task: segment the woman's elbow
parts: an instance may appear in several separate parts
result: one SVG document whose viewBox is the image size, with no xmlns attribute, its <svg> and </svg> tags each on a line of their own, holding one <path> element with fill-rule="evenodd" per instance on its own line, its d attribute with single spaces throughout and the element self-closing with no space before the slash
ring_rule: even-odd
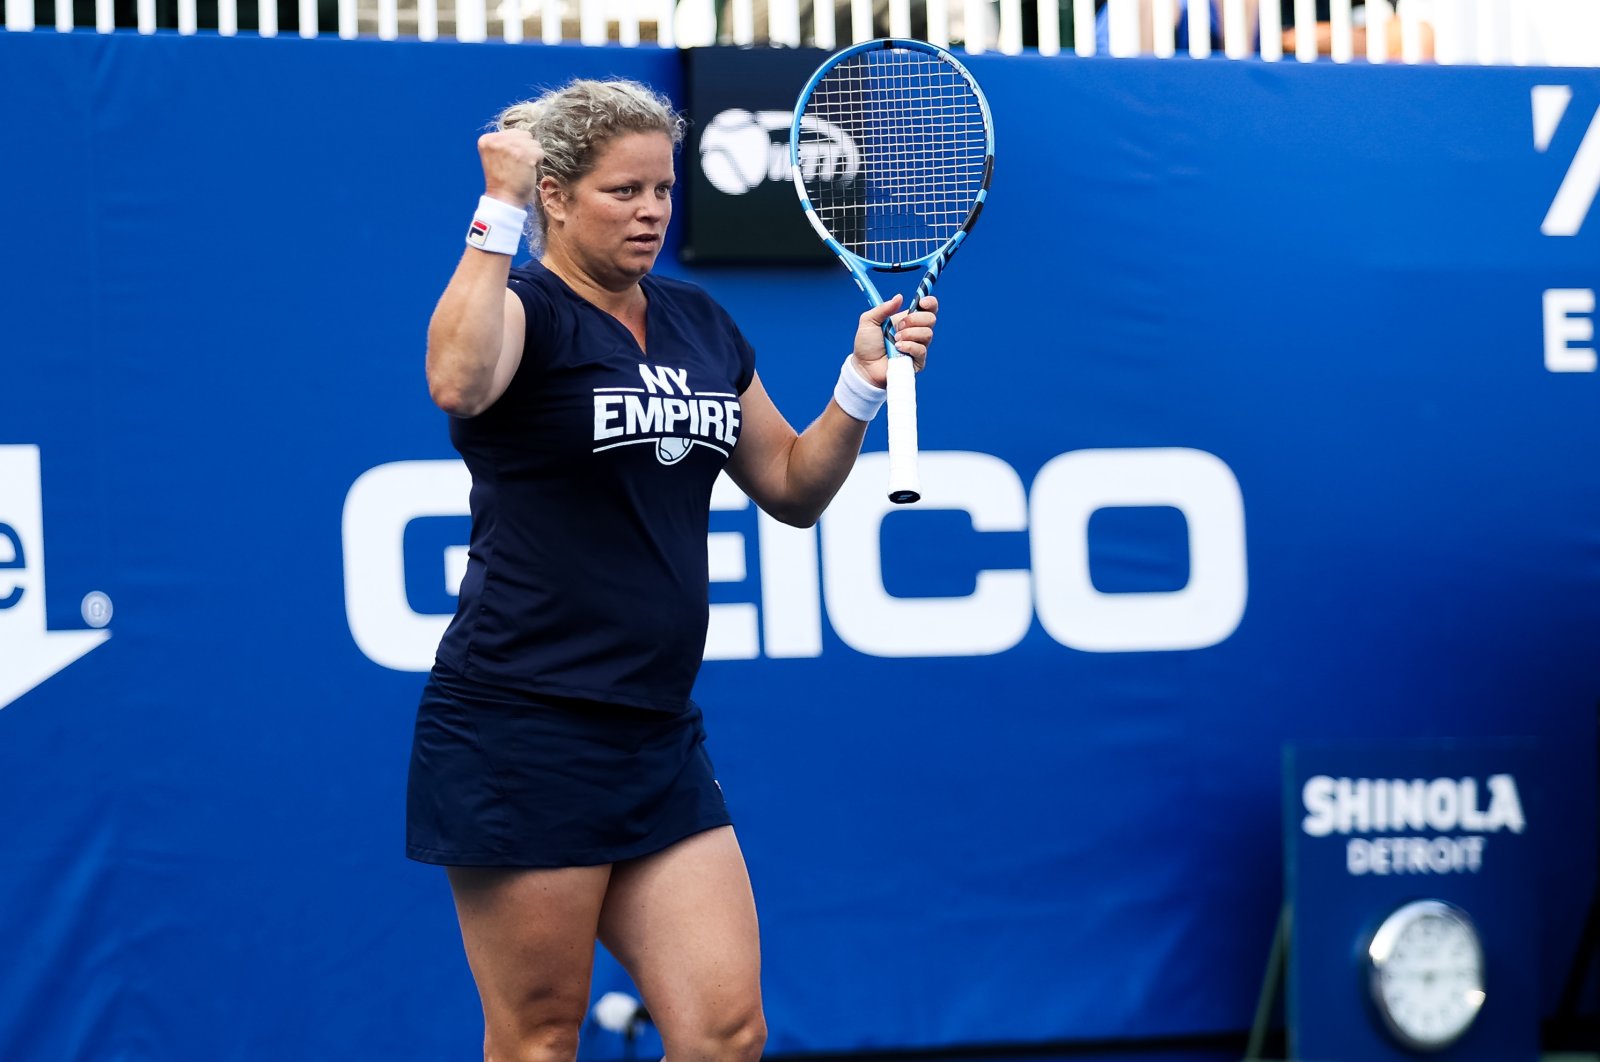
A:
<svg viewBox="0 0 1600 1062">
<path fill-rule="evenodd" d="M 481 397 L 473 394 L 460 385 L 447 381 L 430 379 L 429 384 L 430 397 L 439 408 L 451 416 L 469 418 L 481 413 L 486 406 Z"/>
<path fill-rule="evenodd" d="M 826 506 L 815 506 L 796 503 L 786 503 L 784 504 L 767 504 L 760 506 L 768 515 L 782 523 L 796 528 L 807 529 L 816 526 Z"/>
</svg>

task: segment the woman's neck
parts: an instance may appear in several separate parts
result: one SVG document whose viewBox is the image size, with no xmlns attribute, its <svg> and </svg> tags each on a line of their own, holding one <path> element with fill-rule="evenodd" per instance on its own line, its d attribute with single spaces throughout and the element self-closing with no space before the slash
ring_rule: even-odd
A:
<svg viewBox="0 0 1600 1062">
<path fill-rule="evenodd" d="M 560 279 L 579 296 L 615 318 L 628 329 L 642 351 L 647 350 L 646 315 L 648 300 L 638 280 L 632 281 L 620 290 L 614 290 L 603 285 L 568 256 L 547 245 L 541 264 Z"/>
<path fill-rule="evenodd" d="M 585 300 L 626 322 L 637 315 L 641 315 L 647 300 L 638 281 L 634 280 L 619 289 L 606 286 L 585 270 L 569 255 L 562 253 L 558 247 L 547 246 L 541 260 L 543 266 L 558 277 Z"/>
</svg>

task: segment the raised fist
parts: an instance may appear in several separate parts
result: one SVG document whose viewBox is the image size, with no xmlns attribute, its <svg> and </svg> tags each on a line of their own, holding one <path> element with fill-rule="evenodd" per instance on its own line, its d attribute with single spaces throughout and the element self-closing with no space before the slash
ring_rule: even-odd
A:
<svg viewBox="0 0 1600 1062">
<path fill-rule="evenodd" d="M 538 168 L 544 157 L 542 146 L 525 130 L 507 130 L 481 135 L 477 143 L 485 179 L 485 193 L 491 197 L 526 208 L 536 197 L 539 177 Z"/>
</svg>

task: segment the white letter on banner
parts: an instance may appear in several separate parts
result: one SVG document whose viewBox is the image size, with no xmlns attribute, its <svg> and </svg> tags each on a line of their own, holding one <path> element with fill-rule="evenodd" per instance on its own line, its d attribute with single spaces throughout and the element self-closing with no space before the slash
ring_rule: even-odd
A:
<svg viewBox="0 0 1600 1062">
<path fill-rule="evenodd" d="M 1460 800 L 1461 794 L 1458 783 L 1452 779 L 1439 778 L 1428 784 L 1426 812 L 1429 826 L 1436 831 L 1444 832 L 1456 829 L 1459 823 Z"/>
<path fill-rule="evenodd" d="M 1334 805 L 1335 782 L 1330 776 L 1319 775 L 1305 781 L 1302 792 L 1302 802 L 1307 814 L 1302 821 L 1302 828 L 1309 836 L 1324 837 L 1333 832 L 1335 822 Z"/>
<path fill-rule="evenodd" d="M 862 653 L 883 657 L 991 655 L 1010 649 L 1024 637 L 1032 620 L 1030 577 L 1026 570 L 979 570 L 973 594 L 960 598 L 897 598 L 884 589 L 880 552 L 883 518 L 896 507 L 885 498 L 888 454 L 880 452 L 863 455 L 822 520 L 824 598 L 832 627 L 846 643 Z M 1005 461 L 988 454 L 955 451 L 922 453 L 920 457 L 924 492 L 920 508 L 965 511 L 978 532 L 1027 530 L 1026 495 L 1019 477 Z"/>
<path fill-rule="evenodd" d="M 1335 794 L 1337 830 L 1343 834 L 1370 831 L 1372 823 L 1371 808 L 1371 783 L 1369 779 L 1358 779 L 1340 778 L 1337 782 Z"/>
<path fill-rule="evenodd" d="M 1522 833 L 1526 828 L 1526 822 L 1514 776 L 1502 774 L 1489 777 L 1490 804 L 1487 829 L 1491 831 L 1507 828 L 1516 833 Z"/>
<path fill-rule="evenodd" d="M 1596 352 L 1593 348 L 1569 345 L 1592 341 L 1594 337 L 1594 324 L 1591 316 L 1597 307 L 1593 289 L 1548 289 L 1543 294 L 1545 365 L 1549 372 L 1594 372 L 1597 366 Z"/>
<path fill-rule="evenodd" d="M 1479 797 L 1476 780 L 1469 777 L 1460 780 L 1461 792 L 1459 826 L 1463 831 L 1482 832 L 1487 828 L 1487 817 L 1479 806 Z"/>
<path fill-rule="evenodd" d="M 767 658 L 818 657 L 822 652 L 822 628 L 816 532 L 814 528 L 794 528 L 757 510 L 757 532 L 761 597 L 760 629 Z M 706 660 L 754 659 L 763 654 L 757 640 L 757 606 L 747 603 L 712 604 L 705 653 Z M 738 532 L 712 532 L 708 534 L 708 555 L 711 581 L 741 582 L 746 580 L 745 535 Z M 738 511 L 749 507 L 748 497 L 723 473 L 715 480 L 710 507 L 717 511 Z"/>
<path fill-rule="evenodd" d="M 760 512 L 758 522 L 764 653 L 768 658 L 809 658 L 822 656 L 822 614 L 817 531 L 815 527 L 797 528 Z"/>
<path fill-rule="evenodd" d="M 756 658 L 759 654 L 756 605 L 749 603 L 722 603 L 711 605 L 705 649 L 705 660 L 744 660 Z M 709 532 L 707 538 L 709 577 L 711 582 L 743 582 L 746 578 L 745 537 L 740 531 Z M 748 507 L 749 499 L 724 473 L 718 475 L 713 487 L 710 505 L 712 511 L 738 511 Z"/>
<path fill-rule="evenodd" d="M 1217 644 L 1231 635 L 1243 617 L 1247 595 L 1244 511 L 1239 484 L 1227 465 L 1211 453 L 1183 448 L 1078 450 L 1055 457 L 1040 470 L 1032 491 L 1032 552 L 1039 618 L 1047 632 L 1061 643 L 1080 650 L 1105 652 L 1198 649 Z M 1094 587 L 1089 568 L 1087 525 L 1094 511 L 1112 507 L 1172 507 L 1180 510 L 1187 521 L 1190 552 L 1190 577 L 1186 586 L 1175 591 L 1103 593 Z"/>
<path fill-rule="evenodd" d="M 384 667 L 405 671 L 429 671 L 450 615 L 417 614 L 407 601 L 404 556 L 404 533 L 410 521 L 423 517 L 465 515 L 469 512 L 470 475 L 460 460 L 394 462 L 372 468 L 358 478 L 347 493 L 342 520 L 346 608 L 349 627 L 358 646 L 366 656 Z"/>
<path fill-rule="evenodd" d="M 1597 111 L 1581 141 L 1574 157 L 1541 226 L 1541 232 L 1547 236 L 1571 237 L 1577 235 L 1585 220 L 1600 189 L 1600 111 Z"/>
</svg>

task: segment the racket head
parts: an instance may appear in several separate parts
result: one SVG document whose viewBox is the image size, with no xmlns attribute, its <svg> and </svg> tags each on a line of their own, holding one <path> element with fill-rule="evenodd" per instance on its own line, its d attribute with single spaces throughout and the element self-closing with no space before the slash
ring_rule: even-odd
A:
<svg viewBox="0 0 1600 1062">
<path fill-rule="evenodd" d="M 985 96 L 967 69 L 943 48 L 910 38 L 884 38 L 852 46 L 829 57 L 809 80 L 798 98 L 790 132 L 791 177 L 810 223 L 846 264 L 890 273 L 923 267 L 957 244 L 974 225 L 986 199 L 994 157 L 993 123 Z"/>
</svg>

